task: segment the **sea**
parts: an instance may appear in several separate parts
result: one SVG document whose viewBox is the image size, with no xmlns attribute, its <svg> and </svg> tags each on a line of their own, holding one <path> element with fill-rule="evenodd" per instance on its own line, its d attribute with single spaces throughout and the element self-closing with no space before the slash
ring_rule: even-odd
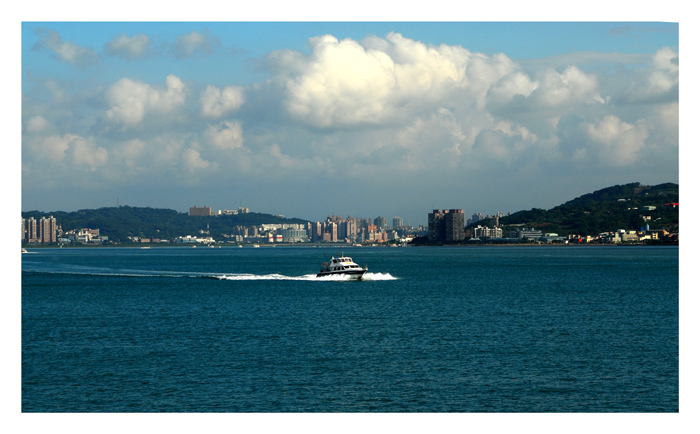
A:
<svg viewBox="0 0 700 434">
<path fill-rule="evenodd" d="M 21 255 L 21 412 L 26 413 L 624 413 L 679 413 L 679 251 L 677 247 L 619 246 L 334 247 L 329 245 L 268 247 L 35 248 Z M 315 277 L 322 262 L 339 253 L 370 269 L 363 281 Z"/>
</svg>

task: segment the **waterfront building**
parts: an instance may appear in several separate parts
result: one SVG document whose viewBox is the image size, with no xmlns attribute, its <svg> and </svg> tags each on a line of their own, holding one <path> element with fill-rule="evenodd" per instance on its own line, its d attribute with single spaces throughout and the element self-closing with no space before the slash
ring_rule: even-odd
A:
<svg viewBox="0 0 700 434">
<path fill-rule="evenodd" d="M 445 217 L 445 240 L 448 242 L 459 242 L 464 240 L 465 236 L 464 230 L 465 228 L 465 212 L 461 209 L 450 209 Z"/>
<path fill-rule="evenodd" d="M 42 217 L 39 222 L 40 230 L 40 243 L 57 243 L 57 226 L 56 219 L 52 216 L 47 217 Z"/>
<path fill-rule="evenodd" d="M 482 227 L 480 225 L 474 228 L 474 236 L 477 238 L 502 238 L 502 229 L 498 227 Z"/>
<path fill-rule="evenodd" d="M 529 229 L 524 229 L 526 228 L 517 231 L 517 237 L 520 239 L 524 239 L 529 240 L 538 239 L 542 237 L 542 233 L 541 230 L 536 230 L 531 228 Z"/>
<path fill-rule="evenodd" d="M 282 242 L 308 242 L 308 236 L 306 231 L 302 229 L 292 228 L 288 228 L 281 231 L 282 235 Z"/>
<path fill-rule="evenodd" d="M 23 230 L 23 241 L 30 243 L 34 243 L 39 242 L 39 235 L 37 223 L 36 219 L 33 217 L 29 217 L 26 221 L 26 226 Z"/>
<path fill-rule="evenodd" d="M 436 209 L 428 215 L 428 237 L 430 241 L 439 242 L 459 242 L 464 240 L 465 234 L 465 215 L 463 209 L 456 209 L 444 210 Z"/>
<path fill-rule="evenodd" d="M 433 242 L 440 241 L 444 240 L 443 236 L 445 229 L 445 222 L 444 217 L 447 210 L 434 209 L 432 213 L 429 213 L 428 218 L 428 239 Z"/>
</svg>

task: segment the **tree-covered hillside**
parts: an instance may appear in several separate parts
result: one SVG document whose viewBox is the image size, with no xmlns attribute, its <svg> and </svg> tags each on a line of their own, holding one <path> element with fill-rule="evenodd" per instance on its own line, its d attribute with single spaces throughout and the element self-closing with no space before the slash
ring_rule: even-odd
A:
<svg viewBox="0 0 700 434">
<path fill-rule="evenodd" d="M 564 236 L 569 234 L 590 235 L 622 229 L 637 230 L 649 223 L 650 229 L 668 229 L 677 228 L 679 217 L 679 207 L 664 207 L 664 203 L 679 203 L 679 184 L 669 183 L 652 186 L 645 186 L 637 183 L 617 185 L 590 193 L 574 199 L 548 210 L 540 209 L 532 209 L 528 211 L 521 211 L 500 219 L 500 225 L 505 229 L 519 227 L 531 227 L 547 232 L 552 232 Z M 642 210 L 646 206 L 652 206 L 657 208 L 651 211 Z M 641 216 L 650 216 L 652 220 L 645 222 Z"/>
<path fill-rule="evenodd" d="M 185 235 L 197 235 L 200 230 L 206 230 L 208 224 L 211 236 L 218 237 L 222 234 L 230 234 L 235 226 L 249 226 L 265 224 L 286 224 L 306 223 L 306 220 L 293 218 L 289 219 L 267 214 L 257 213 L 250 213 L 234 215 L 208 216 L 204 217 L 194 216 L 168 209 L 145 208 L 125 206 L 100 208 L 92 210 L 86 209 L 73 212 L 54 212 L 46 213 L 35 211 L 23 212 L 22 217 L 33 217 L 38 220 L 42 217 L 53 215 L 64 232 L 81 228 L 100 229 L 100 234 L 108 237 L 113 241 L 126 241 L 128 236 L 149 237 L 169 239 Z"/>
</svg>

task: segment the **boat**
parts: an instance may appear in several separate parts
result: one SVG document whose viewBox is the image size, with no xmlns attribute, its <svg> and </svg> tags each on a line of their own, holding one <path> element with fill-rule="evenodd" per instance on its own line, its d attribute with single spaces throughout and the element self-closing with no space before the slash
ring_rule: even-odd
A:
<svg viewBox="0 0 700 434">
<path fill-rule="evenodd" d="M 317 278 L 322 277 L 339 275 L 340 276 L 347 276 L 352 279 L 361 280 L 366 272 L 368 271 L 367 267 L 362 268 L 349 257 L 340 255 L 338 258 L 334 257 L 331 257 L 330 261 L 323 263 L 321 269 L 317 275 Z"/>
</svg>

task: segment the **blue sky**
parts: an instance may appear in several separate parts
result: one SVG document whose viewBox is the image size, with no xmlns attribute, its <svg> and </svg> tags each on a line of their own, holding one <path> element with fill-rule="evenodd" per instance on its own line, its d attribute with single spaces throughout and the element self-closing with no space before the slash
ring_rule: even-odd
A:
<svg viewBox="0 0 700 434">
<path fill-rule="evenodd" d="M 678 83 L 679 26 L 677 22 L 154 22 L 37 22 L 26 19 L 21 28 L 22 130 L 22 209 L 49 211 L 120 205 L 149 206 L 184 211 L 195 205 L 229 210 L 242 204 L 257 211 L 318 220 L 331 213 L 361 217 L 400 216 L 414 224 L 425 224 L 432 208 L 461 208 L 470 213 L 513 212 L 534 207 L 549 208 L 585 193 L 616 184 L 679 182 Z"/>
</svg>

